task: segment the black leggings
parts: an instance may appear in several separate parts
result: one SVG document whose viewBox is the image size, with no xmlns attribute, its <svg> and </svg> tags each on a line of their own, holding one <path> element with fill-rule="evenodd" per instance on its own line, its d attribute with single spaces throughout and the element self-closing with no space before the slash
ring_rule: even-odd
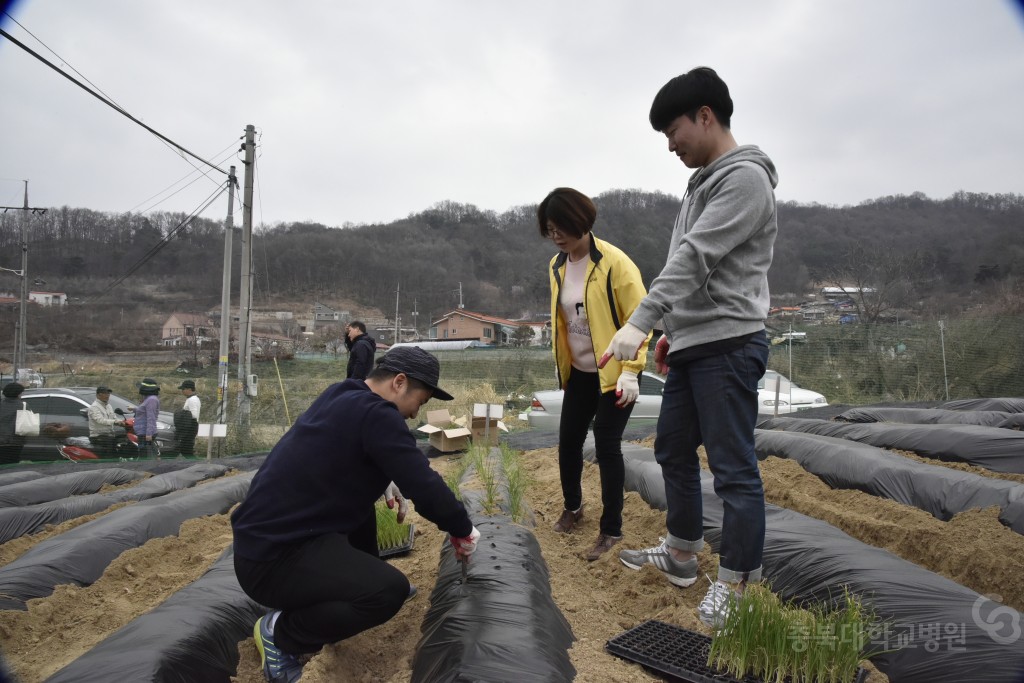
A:
<svg viewBox="0 0 1024 683">
<path fill-rule="evenodd" d="M 410 583 L 402 572 L 377 557 L 376 518 L 371 514 L 368 522 L 350 534 L 327 534 L 293 546 L 278 559 L 267 562 L 258 562 L 234 555 L 234 565 L 239 584 L 250 597 L 262 605 L 282 611 L 274 630 L 274 643 L 286 653 L 297 655 L 319 651 L 323 645 L 343 640 L 387 621 L 399 611 L 409 594 Z"/>
<path fill-rule="evenodd" d="M 591 421 L 594 420 L 594 430 L 596 457 L 600 472 L 603 508 L 600 520 L 600 532 L 612 536 L 621 536 L 624 476 L 624 466 L 621 448 L 622 435 L 633 408 L 632 404 L 622 409 L 615 405 L 617 398 L 614 390 L 602 394 L 598 374 L 585 372 L 572 368 L 564 393 L 559 431 L 559 466 L 565 509 L 576 510 L 582 505 L 581 479 L 583 467 L 582 449 Z"/>
</svg>

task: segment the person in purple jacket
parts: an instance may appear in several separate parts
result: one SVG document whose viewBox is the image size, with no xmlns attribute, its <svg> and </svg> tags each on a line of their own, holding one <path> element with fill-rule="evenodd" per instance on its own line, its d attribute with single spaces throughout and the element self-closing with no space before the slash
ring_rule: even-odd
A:
<svg viewBox="0 0 1024 683">
<path fill-rule="evenodd" d="M 273 609 L 254 624 L 254 637 L 267 681 L 299 681 L 303 669 L 298 656 L 320 650 L 323 645 L 343 640 L 391 619 L 414 592 L 404 573 L 378 558 L 374 502 L 387 490 L 387 499 L 398 499 L 395 485 L 414 502 L 418 513 L 448 533 L 458 559 L 468 561 L 480 537 L 466 511 L 419 448 L 405 421 L 417 416 L 419 408 L 430 399 L 452 400 L 452 396 L 438 387 L 439 360 L 417 347 L 401 347 L 384 354 L 365 380 L 353 378 L 328 386 L 274 447 L 254 477 L 247 495 L 231 516 L 234 538 L 234 567 L 240 586 L 254 601 Z"/>
<path fill-rule="evenodd" d="M 144 398 L 135 408 L 134 430 L 138 438 L 138 444 L 141 457 L 161 457 L 155 440 L 157 429 L 157 419 L 160 408 L 160 402 L 159 398 L 160 388 L 156 381 L 150 378 L 144 378 L 138 385 L 140 395 Z"/>
</svg>

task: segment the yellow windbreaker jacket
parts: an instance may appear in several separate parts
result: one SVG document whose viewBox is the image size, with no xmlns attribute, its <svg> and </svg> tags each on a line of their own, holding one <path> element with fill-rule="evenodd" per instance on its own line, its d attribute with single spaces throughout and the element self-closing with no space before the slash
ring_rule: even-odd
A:
<svg viewBox="0 0 1024 683">
<path fill-rule="evenodd" d="M 630 317 L 634 310 L 647 293 L 638 268 L 625 253 L 613 245 L 597 238 L 591 232 L 590 262 L 587 272 L 584 294 L 584 303 L 590 326 L 595 357 L 599 360 L 616 332 Z M 550 261 L 552 344 L 560 388 L 564 389 L 571 369 L 571 356 L 565 322 L 558 303 L 567 259 L 567 253 L 559 252 Z M 623 369 L 639 374 L 645 369 L 647 348 L 650 338 L 649 334 L 647 340 L 641 345 L 637 359 L 621 363 L 613 358 L 598 372 L 602 393 L 615 390 L 617 381 Z"/>
</svg>

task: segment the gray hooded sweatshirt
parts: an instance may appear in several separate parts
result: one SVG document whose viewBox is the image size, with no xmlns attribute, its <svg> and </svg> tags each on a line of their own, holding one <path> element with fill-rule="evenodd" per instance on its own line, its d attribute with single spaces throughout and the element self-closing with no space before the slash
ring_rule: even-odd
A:
<svg viewBox="0 0 1024 683">
<path fill-rule="evenodd" d="M 660 319 L 670 343 L 670 353 L 707 343 L 746 335 L 762 330 L 769 308 L 767 273 L 772 260 L 777 221 L 774 191 L 778 178 L 773 162 L 757 146 L 746 145 L 736 147 L 692 174 L 672 235 L 666 264 L 628 321 L 645 332 L 653 329 Z"/>
</svg>

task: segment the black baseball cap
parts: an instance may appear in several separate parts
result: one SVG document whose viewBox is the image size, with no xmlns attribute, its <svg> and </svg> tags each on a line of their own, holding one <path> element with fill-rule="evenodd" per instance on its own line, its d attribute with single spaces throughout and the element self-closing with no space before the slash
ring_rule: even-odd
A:
<svg viewBox="0 0 1024 683">
<path fill-rule="evenodd" d="M 180 385 L 177 389 L 190 389 L 195 391 L 196 387 L 194 380 L 186 379 Z"/>
<path fill-rule="evenodd" d="M 112 393 L 112 390 L 108 387 L 101 385 L 96 388 L 96 394 L 107 393 L 107 394 Z"/>
<path fill-rule="evenodd" d="M 408 377 L 416 380 L 427 386 L 432 391 L 432 398 L 447 401 L 453 400 L 454 397 L 437 386 L 440 372 L 440 365 L 438 359 L 433 355 L 418 347 L 400 347 L 391 349 L 377 361 L 377 366 L 382 369 L 404 374 Z"/>
</svg>

